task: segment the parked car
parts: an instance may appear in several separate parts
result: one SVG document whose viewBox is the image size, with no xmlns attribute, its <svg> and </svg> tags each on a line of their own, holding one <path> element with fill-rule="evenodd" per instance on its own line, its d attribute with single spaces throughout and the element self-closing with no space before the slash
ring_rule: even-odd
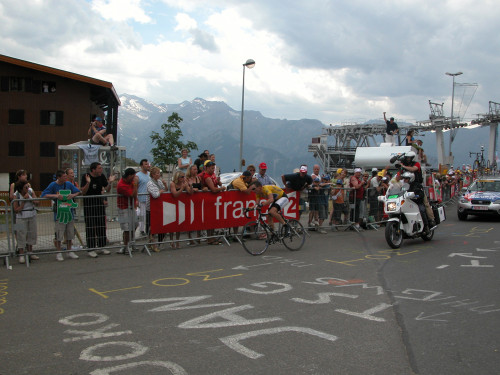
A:
<svg viewBox="0 0 500 375">
<path fill-rule="evenodd" d="M 500 216 L 500 178 L 485 178 L 474 181 L 470 186 L 465 189 L 463 189 L 458 200 L 457 208 L 457 212 L 459 220 L 466 220 L 469 215 L 478 215 L 476 216 L 489 215 Z"/>
</svg>

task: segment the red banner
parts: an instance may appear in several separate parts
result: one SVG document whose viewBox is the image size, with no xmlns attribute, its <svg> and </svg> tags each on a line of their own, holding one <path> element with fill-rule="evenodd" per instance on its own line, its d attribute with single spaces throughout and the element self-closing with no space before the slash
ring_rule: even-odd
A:
<svg viewBox="0 0 500 375">
<path fill-rule="evenodd" d="M 192 194 L 182 193 L 178 198 L 174 198 L 170 193 L 164 193 L 157 199 L 151 199 L 150 203 L 151 217 L 151 234 L 203 230 L 221 228 L 228 228 L 245 225 L 249 220 L 244 213 L 244 209 L 256 205 L 256 198 L 254 193 L 246 194 L 239 191 L 229 191 L 214 194 L 202 192 Z M 282 212 L 286 218 L 299 218 L 299 200 L 296 191 L 287 193 L 290 202 Z M 250 212 L 249 217 L 254 218 L 254 212 Z"/>
</svg>

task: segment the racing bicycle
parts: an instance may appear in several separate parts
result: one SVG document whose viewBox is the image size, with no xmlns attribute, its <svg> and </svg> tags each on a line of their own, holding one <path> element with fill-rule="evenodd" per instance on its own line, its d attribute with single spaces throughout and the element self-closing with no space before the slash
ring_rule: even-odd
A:
<svg viewBox="0 0 500 375">
<path fill-rule="evenodd" d="M 248 213 L 253 210 L 257 211 L 257 220 L 251 221 L 244 226 L 241 239 L 241 242 L 245 250 L 250 254 L 255 256 L 263 254 L 271 244 L 281 243 L 287 248 L 292 251 L 300 250 L 305 242 L 306 232 L 303 226 L 298 220 L 292 219 L 284 219 L 288 225 L 283 225 L 279 224 L 277 232 L 271 228 L 265 219 L 273 220 L 268 213 L 262 213 L 262 206 L 258 205 L 254 207 L 245 209 L 245 216 L 250 219 Z"/>
</svg>

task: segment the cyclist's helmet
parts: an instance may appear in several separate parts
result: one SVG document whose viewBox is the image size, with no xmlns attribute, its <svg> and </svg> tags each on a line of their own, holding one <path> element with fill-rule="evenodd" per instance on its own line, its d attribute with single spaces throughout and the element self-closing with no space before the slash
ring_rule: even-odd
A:
<svg viewBox="0 0 500 375">
<path fill-rule="evenodd" d="M 402 176 L 403 179 L 408 178 L 410 183 L 414 181 L 415 177 L 414 173 L 406 171 L 406 172 L 403 173 Z"/>
</svg>

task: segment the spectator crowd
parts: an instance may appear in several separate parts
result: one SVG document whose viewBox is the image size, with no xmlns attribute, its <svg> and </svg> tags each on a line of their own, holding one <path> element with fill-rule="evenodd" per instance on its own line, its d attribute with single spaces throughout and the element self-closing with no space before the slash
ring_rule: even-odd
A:
<svg viewBox="0 0 500 375">
<path fill-rule="evenodd" d="M 81 178 L 80 182 L 75 180 L 73 169 L 57 170 L 55 180 L 44 189 L 40 197 L 53 200 L 54 236 L 54 246 L 57 251 L 56 260 L 62 261 L 66 258 L 77 259 L 78 255 L 73 251 L 72 244 L 75 238 L 75 212 L 78 202 L 83 202 L 83 210 L 87 255 L 93 258 L 112 253 L 106 248 L 109 243 L 106 234 L 106 220 L 107 194 L 116 184 L 118 219 L 122 233 L 122 247 L 118 250 L 118 254 L 128 254 L 137 236 L 145 237 L 154 252 L 158 252 L 165 239 L 165 234 L 154 235 L 150 233 L 151 221 L 151 201 L 159 198 L 162 193 L 170 193 L 176 199 L 181 193 L 192 194 L 199 192 L 216 193 L 228 190 L 238 190 L 247 194 L 255 192 L 272 202 L 273 193 L 282 196 L 279 187 L 270 188 L 277 183 L 267 174 L 266 162 L 259 162 L 258 169 L 252 164 L 226 186 L 221 183 L 220 170 L 215 161 L 215 155 L 206 150 L 193 161 L 187 149 L 183 149 L 170 183 L 162 179 L 161 169 L 152 167 L 147 159 L 140 160 L 140 169 L 127 168 L 118 182 L 113 175 L 104 177 L 102 164 L 96 162 L 91 164 L 88 171 Z M 311 174 L 307 165 L 303 165 L 291 173 L 282 175 L 281 179 L 286 191 L 297 191 L 299 198 L 300 215 L 307 211 L 307 227 L 324 235 L 327 228 L 345 225 L 357 230 L 381 224 L 383 219 L 383 206 L 377 197 L 400 187 L 401 181 L 399 173 L 393 176 L 387 167 L 381 170 L 373 168 L 370 173 L 357 167 L 351 175 L 346 169 L 340 168 L 333 174 L 321 173 L 319 165 L 313 165 Z M 9 193 L 16 222 L 24 224 L 16 232 L 17 251 L 20 263 L 25 263 L 27 256 L 36 261 L 39 257 L 32 251 L 37 241 L 37 229 L 36 220 L 38 200 L 29 183 L 27 171 L 20 170 L 16 174 L 16 181 L 11 184 Z M 462 170 L 451 169 L 442 175 L 431 173 L 427 185 L 433 187 L 435 194 L 445 201 L 451 198 L 452 191 L 459 191 L 470 179 L 470 172 L 464 165 Z M 212 229 L 187 233 L 188 245 L 195 245 L 204 240 L 211 245 L 221 244 Z M 181 248 L 180 233 L 169 233 L 169 244 L 172 249 Z M 238 227 L 229 230 L 237 242 Z M 262 195 L 263 190 L 271 195 Z M 61 248 L 64 242 L 66 251 Z M 79 195 L 85 197 L 76 200 Z"/>
</svg>

